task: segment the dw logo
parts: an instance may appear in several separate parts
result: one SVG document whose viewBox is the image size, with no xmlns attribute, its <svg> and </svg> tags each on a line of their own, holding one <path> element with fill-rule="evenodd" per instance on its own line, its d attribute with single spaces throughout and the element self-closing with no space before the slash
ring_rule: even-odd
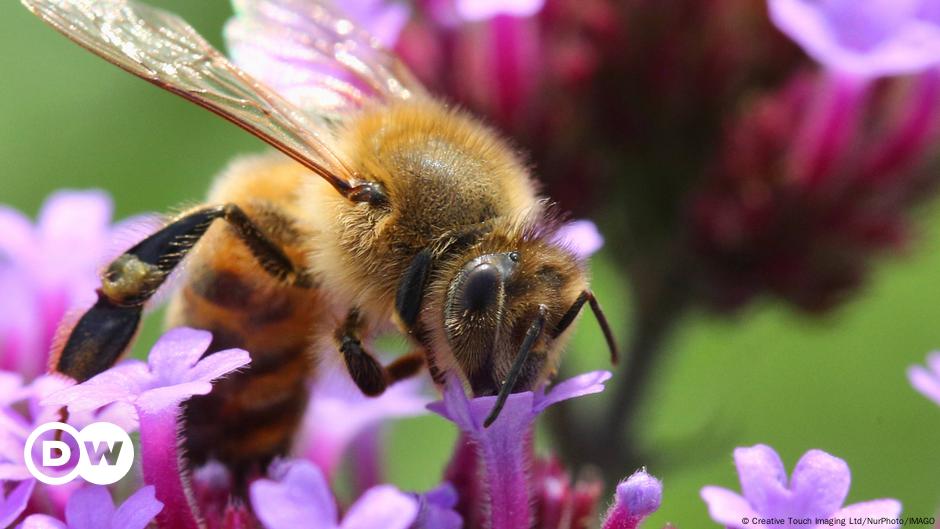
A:
<svg viewBox="0 0 940 529">
<path fill-rule="evenodd" d="M 115 424 L 104 422 L 93 423 L 79 431 L 72 426 L 58 421 L 41 425 L 28 436 L 24 449 L 24 460 L 28 470 L 37 480 L 50 485 L 61 485 L 72 481 L 78 476 L 93 484 L 106 485 L 117 482 L 129 472 L 134 460 L 134 447 L 128 434 Z M 54 432 L 62 432 L 57 437 Z"/>
</svg>

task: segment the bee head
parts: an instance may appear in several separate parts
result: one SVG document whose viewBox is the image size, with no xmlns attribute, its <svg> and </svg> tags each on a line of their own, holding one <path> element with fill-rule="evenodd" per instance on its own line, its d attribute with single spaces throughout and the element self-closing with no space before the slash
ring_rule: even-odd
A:
<svg viewBox="0 0 940 529">
<path fill-rule="evenodd" d="M 587 288 L 586 274 L 579 260 L 565 249 L 545 240 L 515 241 L 514 247 L 468 257 L 454 274 L 445 293 L 443 321 L 445 334 L 458 365 L 475 396 L 498 395 L 504 399 L 509 393 L 533 390 L 553 374 L 566 341 L 567 330 L 585 302 L 594 300 Z"/>
</svg>

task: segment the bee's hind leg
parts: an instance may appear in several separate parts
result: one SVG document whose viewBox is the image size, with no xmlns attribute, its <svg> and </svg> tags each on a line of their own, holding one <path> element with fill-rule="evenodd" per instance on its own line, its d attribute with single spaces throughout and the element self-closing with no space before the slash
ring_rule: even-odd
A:
<svg viewBox="0 0 940 529">
<path fill-rule="evenodd" d="M 349 373 L 354 382 L 365 395 L 372 396 L 381 395 L 389 385 L 417 374 L 424 366 L 424 353 L 419 349 L 399 358 L 387 366 L 382 366 L 376 358 L 362 346 L 360 335 L 362 323 L 358 309 L 353 309 L 348 314 L 345 321 L 336 331 L 335 338 Z"/>
<path fill-rule="evenodd" d="M 61 350 L 53 359 L 52 368 L 81 382 L 111 367 L 130 345 L 138 329 L 144 305 L 164 282 L 172 271 L 206 232 L 215 219 L 225 219 L 248 247 L 263 269 L 276 278 L 298 284 L 305 283 L 305 276 L 296 269 L 284 252 L 263 233 L 237 205 L 229 204 L 197 209 L 181 216 L 130 249 L 111 263 L 103 274 L 97 303 L 83 315 L 72 329 Z"/>
</svg>

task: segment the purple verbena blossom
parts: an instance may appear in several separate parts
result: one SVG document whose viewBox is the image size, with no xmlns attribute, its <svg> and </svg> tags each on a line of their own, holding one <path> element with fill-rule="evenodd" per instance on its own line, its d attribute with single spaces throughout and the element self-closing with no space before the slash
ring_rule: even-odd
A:
<svg viewBox="0 0 940 529">
<path fill-rule="evenodd" d="M 832 70 L 867 78 L 918 73 L 940 64 L 940 25 L 933 19 L 930 4 L 936 4 L 930 0 L 769 0 L 770 15 L 777 27 L 800 45 L 813 58 Z"/>
<path fill-rule="evenodd" d="M 432 490 L 425 493 L 416 495 L 418 504 L 418 512 L 415 520 L 410 529 L 462 529 L 463 521 L 460 515 L 454 510 L 459 500 L 456 489 L 450 483 L 445 483 Z"/>
<path fill-rule="evenodd" d="M 543 7 L 546 0 L 514 0 L 510 1 L 500 0 L 456 0 L 456 12 L 465 22 L 473 22 L 482 21 L 499 16 L 529 17 L 537 14 Z"/>
<path fill-rule="evenodd" d="M 483 496 L 472 507 L 483 511 L 491 519 L 483 525 L 494 529 L 514 529 L 531 526 L 533 521 L 529 483 L 532 454 L 532 427 L 537 416 L 549 406 L 565 400 L 602 391 L 604 382 L 612 375 L 606 371 L 596 371 L 577 376 L 556 385 L 548 393 L 543 389 L 510 394 L 497 420 L 486 429 L 482 422 L 491 411 L 496 398 L 492 396 L 468 399 L 457 375 L 450 375 L 445 386 L 443 399 L 428 406 L 431 410 L 456 424 L 464 434 L 458 446 L 471 444 L 478 460 Z"/>
<path fill-rule="evenodd" d="M 587 529 L 596 527 L 597 507 L 604 488 L 602 477 L 593 470 L 583 470 L 574 481 L 557 457 L 536 458 L 532 474 L 532 483 L 531 487 L 534 503 L 535 527 L 553 529 Z"/>
<path fill-rule="evenodd" d="M 185 479 L 178 447 L 177 433 L 181 402 L 195 395 L 205 395 L 212 390 L 212 381 L 244 366 L 250 361 L 248 352 L 237 349 L 219 351 L 202 358 L 212 339 L 210 332 L 178 327 L 164 334 L 150 351 L 147 363 L 135 360 L 128 360 L 78 385 L 62 390 L 45 399 L 44 404 L 67 406 L 71 410 L 80 411 L 96 409 L 115 402 L 132 407 L 139 421 L 144 482 L 156 487 L 156 496 L 166 507 L 158 516 L 159 526 L 183 529 L 195 529 L 199 528 L 197 510 Z"/>
<path fill-rule="evenodd" d="M 418 501 L 389 485 L 381 485 L 368 490 L 348 509 L 340 522 L 336 501 L 323 474 L 315 465 L 303 460 L 282 463 L 270 470 L 275 479 L 260 479 L 251 484 L 250 499 L 255 513 L 265 529 L 294 529 L 300 527 L 313 527 L 325 529 L 408 529 L 415 520 L 418 513 Z"/>
<path fill-rule="evenodd" d="M 65 515 L 66 523 L 46 515 L 39 514 L 29 515 L 17 529 L 144 529 L 163 507 L 162 503 L 155 498 L 154 487 L 148 486 L 139 490 L 129 497 L 116 509 L 108 489 L 104 487 L 93 486 L 80 489 L 72 494 L 67 505 Z"/>
<path fill-rule="evenodd" d="M 75 482 L 56 486 L 41 485 L 37 492 L 34 488 L 37 482 L 27 468 L 24 455 L 27 438 L 35 428 L 45 423 L 62 421 L 59 407 L 40 404 L 45 397 L 68 386 L 74 382 L 59 376 L 45 374 L 23 387 L 21 377 L 0 371 L 0 383 L 4 392 L 0 404 L 0 494 L 7 493 L 0 509 L 0 522 L 12 516 L 10 523 L 23 512 L 31 513 L 37 510 L 55 514 L 62 513 L 69 497 L 79 484 Z M 69 417 L 68 423 L 79 428 L 98 420 L 109 420 L 102 414 L 88 412 Z M 44 468 L 43 472 L 54 475 L 71 470 L 78 461 L 74 458 L 61 468 Z M 41 461 L 41 442 L 33 445 L 32 461 Z M 73 439 L 67 436 L 64 440 L 75 448 Z M 39 439 L 51 438 L 54 434 L 49 432 Z"/>
<path fill-rule="evenodd" d="M 41 207 L 35 224 L 20 212 L 5 206 L 0 206 L 0 285 L 5 295 L 0 296 L 0 368 L 15 371 L 30 379 L 45 371 L 49 354 L 58 326 L 67 312 L 89 305 L 94 301 L 99 269 L 112 254 L 117 242 L 131 243 L 140 236 L 146 217 L 136 217 L 112 226 L 112 201 L 104 191 L 59 191 L 49 196 Z"/>
<path fill-rule="evenodd" d="M 390 386 L 380 397 L 366 397 L 353 382 L 344 366 L 322 363 L 316 381 L 312 384 L 310 404 L 305 415 L 299 440 L 295 446 L 295 452 L 313 461 L 328 477 L 332 477 L 344 454 L 352 442 L 362 435 L 368 435 L 385 420 L 417 416 L 425 413 L 430 399 L 423 391 L 424 385 L 420 380 L 415 379 L 403 381 Z"/>
<path fill-rule="evenodd" d="M 656 478 L 648 474 L 644 469 L 636 472 L 617 486 L 614 504 L 610 507 L 603 524 L 603 529 L 635 529 L 643 519 L 653 513 L 659 508 L 662 498 L 662 483 Z"/>
<path fill-rule="evenodd" d="M 211 332 L 187 328 L 176 328 L 165 333 L 152 348 L 146 362 L 130 359 L 82 383 L 52 394 L 43 401 L 44 405 L 67 406 L 70 411 L 84 411 L 96 409 L 115 402 L 130 404 L 140 413 L 157 413 L 168 408 L 175 408 L 183 401 L 194 395 L 205 395 L 211 391 L 213 381 L 248 364 L 250 358 L 247 352 L 239 349 L 231 349 L 215 352 L 202 358 L 212 341 Z"/>
<path fill-rule="evenodd" d="M 908 377 L 911 384 L 915 389 L 940 406 L 940 352 L 933 352 L 927 356 L 927 368 L 918 365 L 912 366 L 908 369 Z"/>
<path fill-rule="evenodd" d="M 570 248 L 579 258 L 586 259 L 601 248 L 604 244 L 604 240 L 597 227 L 594 223 L 589 220 L 577 220 L 563 224 L 555 235 L 555 241 Z"/>
<path fill-rule="evenodd" d="M 27 508 L 28 502 L 37 480 L 29 479 L 16 482 L 15 484 L 0 480 L 0 527 L 10 527 Z"/>
<path fill-rule="evenodd" d="M 775 527 L 812 529 L 818 526 L 814 523 L 802 524 L 765 525 L 758 523 L 758 519 L 781 518 L 803 519 L 861 517 L 897 519 L 901 511 L 901 503 L 893 499 L 872 500 L 843 507 L 851 482 L 850 471 L 845 461 L 819 450 L 811 450 L 804 454 L 798 462 L 789 481 L 782 462 L 776 452 L 766 444 L 735 449 L 734 457 L 741 483 L 742 495 L 720 487 L 706 486 L 701 491 L 702 498 L 708 505 L 712 519 L 728 528 Z M 898 527 L 886 523 L 886 527 Z"/>
</svg>

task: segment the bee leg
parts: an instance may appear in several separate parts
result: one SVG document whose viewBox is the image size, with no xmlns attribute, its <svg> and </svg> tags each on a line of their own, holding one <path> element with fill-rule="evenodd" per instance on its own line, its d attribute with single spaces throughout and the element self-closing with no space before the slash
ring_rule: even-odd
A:
<svg viewBox="0 0 940 529">
<path fill-rule="evenodd" d="M 418 374 L 425 365 L 426 354 L 423 349 L 418 349 L 412 351 L 407 354 L 396 359 L 385 368 L 390 384 L 396 382 L 409 378 Z"/>
<path fill-rule="evenodd" d="M 111 263 L 103 274 L 97 303 L 82 316 L 73 328 L 60 352 L 53 360 L 54 369 L 79 381 L 84 381 L 111 367 L 130 345 L 138 329 L 144 305 L 164 282 L 175 267 L 195 245 L 215 219 L 225 219 L 236 231 L 263 268 L 274 277 L 299 284 L 305 280 L 305 276 L 297 271 L 283 251 L 266 237 L 242 210 L 233 203 L 199 209 L 184 215 L 148 237 L 130 249 Z"/>
<path fill-rule="evenodd" d="M 424 365 L 424 353 L 420 350 L 414 351 L 394 361 L 387 367 L 382 366 L 375 357 L 364 348 L 361 342 L 360 335 L 362 322 L 358 310 L 353 309 L 337 331 L 335 337 L 351 378 L 364 394 L 370 396 L 377 396 L 382 394 L 388 386 L 403 379 L 408 378 L 418 373 Z"/>
<path fill-rule="evenodd" d="M 410 331 L 416 323 L 432 266 L 432 257 L 429 248 L 418 253 L 410 263 L 397 289 L 395 304 L 397 313 L 404 327 Z"/>
</svg>

